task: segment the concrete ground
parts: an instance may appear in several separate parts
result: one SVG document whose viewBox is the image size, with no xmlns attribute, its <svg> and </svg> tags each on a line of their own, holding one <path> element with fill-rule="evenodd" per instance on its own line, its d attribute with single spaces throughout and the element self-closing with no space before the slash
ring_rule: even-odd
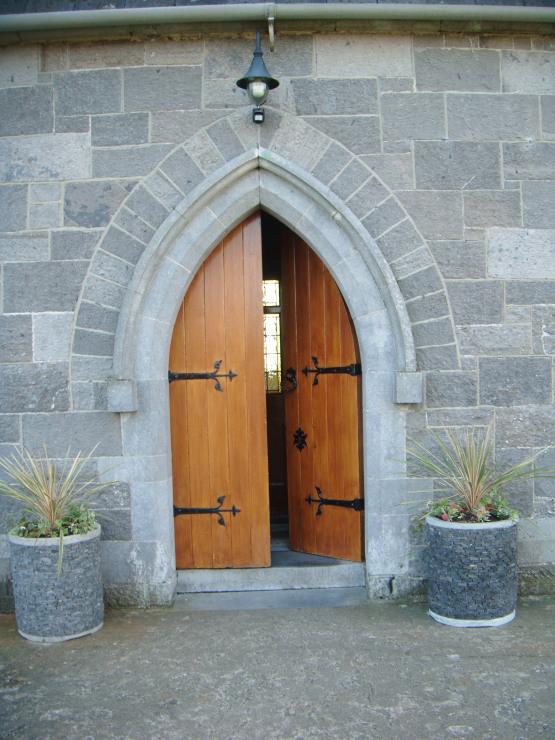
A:
<svg viewBox="0 0 555 740">
<path fill-rule="evenodd" d="M 173 609 L 107 611 L 104 629 L 96 635 L 49 647 L 28 643 L 17 635 L 13 616 L 0 615 L 0 737 L 25 739 L 178 738 L 355 738 L 444 740 L 451 738 L 516 739 L 555 738 L 555 601 L 554 597 L 521 601 L 516 620 L 503 628 L 464 630 L 437 625 L 427 616 L 424 604 L 376 603 L 342 607 L 261 609 L 208 611 L 184 598 Z"/>
</svg>

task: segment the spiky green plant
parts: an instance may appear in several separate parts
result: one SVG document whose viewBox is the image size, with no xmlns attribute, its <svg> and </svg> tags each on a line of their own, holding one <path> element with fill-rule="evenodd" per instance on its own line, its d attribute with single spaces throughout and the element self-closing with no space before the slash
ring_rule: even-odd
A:
<svg viewBox="0 0 555 740">
<path fill-rule="evenodd" d="M 465 430 L 463 434 L 457 434 L 451 429 L 446 430 L 446 440 L 433 431 L 433 437 L 438 446 L 438 452 L 433 452 L 414 439 L 407 451 L 409 456 L 423 467 L 434 479 L 436 488 L 447 492 L 452 491 L 451 495 L 430 503 L 427 513 L 445 520 L 458 521 L 482 521 L 516 518 L 517 514 L 502 497 L 503 489 L 512 482 L 535 477 L 555 477 L 555 469 L 548 467 L 536 467 L 536 460 L 543 450 L 499 473 L 493 464 L 494 450 L 492 425 L 481 431 L 477 429 Z"/>
</svg>

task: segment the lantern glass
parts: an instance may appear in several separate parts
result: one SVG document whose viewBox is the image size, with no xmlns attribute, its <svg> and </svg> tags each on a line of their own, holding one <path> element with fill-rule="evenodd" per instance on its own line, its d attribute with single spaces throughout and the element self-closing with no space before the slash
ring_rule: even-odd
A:
<svg viewBox="0 0 555 740">
<path fill-rule="evenodd" d="M 248 94 L 252 103 L 257 106 L 261 106 L 266 100 L 268 95 L 269 89 L 267 82 L 263 80 L 251 80 L 248 85 Z"/>
</svg>

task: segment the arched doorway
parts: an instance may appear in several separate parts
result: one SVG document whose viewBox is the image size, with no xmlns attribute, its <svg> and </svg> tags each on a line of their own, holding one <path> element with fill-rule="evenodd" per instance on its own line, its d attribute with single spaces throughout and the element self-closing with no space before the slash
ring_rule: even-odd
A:
<svg viewBox="0 0 555 740">
<path fill-rule="evenodd" d="M 235 227 L 216 247 L 197 271 L 178 313 L 171 341 L 169 368 L 176 558 L 178 568 L 268 567 L 271 563 L 270 540 L 279 553 L 284 544 L 297 552 L 356 561 L 364 560 L 361 417 L 361 366 L 357 340 L 347 306 L 329 271 L 307 243 L 270 215 L 257 212 Z"/>
</svg>

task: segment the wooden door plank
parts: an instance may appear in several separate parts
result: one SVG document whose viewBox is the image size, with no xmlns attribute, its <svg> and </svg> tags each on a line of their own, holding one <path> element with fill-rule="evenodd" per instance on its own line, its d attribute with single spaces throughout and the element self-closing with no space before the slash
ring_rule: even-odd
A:
<svg viewBox="0 0 555 740">
<path fill-rule="evenodd" d="M 218 497 L 225 496 L 224 509 L 233 504 L 229 483 L 229 467 L 227 409 L 228 394 L 227 381 L 222 381 L 223 392 L 216 391 L 212 382 L 207 383 L 206 423 L 208 431 L 208 478 L 212 501 L 214 507 Z M 205 264 L 206 355 L 211 368 L 214 361 L 222 360 L 221 372 L 226 372 L 228 368 L 225 353 L 225 329 L 223 319 L 225 309 L 224 302 L 224 279 L 223 244 L 219 244 Z M 211 532 L 211 545 L 213 556 L 213 568 L 223 567 L 230 562 L 232 555 L 232 529 L 231 514 L 224 514 L 225 527 L 220 525 L 216 516 L 210 516 Z"/>
<path fill-rule="evenodd" d="M 302 548 L 301 508 L 304 502 L 300 494 L 301 488 L 301 452 L 294 445 L 294 434 L 299 425 L 299 387 L 285 394 L 286 465 L 287 471 L 289 538 L 291 548 L 298 550 Z M 297 329 L 295 252 L 294 235 L 283 227 L 281 236 L 282 244 L 281 252 L 282 264 L 282 325 L 285 369 L 292 367 L 296 372 L 298 384 L 301 378 L 301 366 L 297 351 Z"/>
<path fill-rule="evenodd" d="M 174 484 L 174 502 L 176 506 L 186 507 L 191 505 L 190 498 L 188 444 L 172 444 L 172 469 Z M 171 412 L 170 419 L 172 440 L 187 440 L 188 435 L 187 414 L 187 389 L 184 383 L 173 383 L 169 387 Z M 192 549 L 191 524 L 189 517 L 179 516 L 174 519 L 175 528 L 176 564 L 178 568 L 185 568 L 192 567 L 194 561 Z M 175 325 L 170 348 L 169 369 L 176 372 L 185 370 L 185 349 L 184 308 L 182 303 L 179 310 Z"/>
<path fill-rule="evenodd" d="M 205 412 L 209 387 L 208 382 L 201 380 L 188 381 L 187 396 L 187 410 L 189 459 L 191 463 L 189 469 L 191 506 L 206 507 L 214 505 L 206 474 L 209 465 L 208 450 L 208 431 Z M 202 372 L 208 369 L 211 361 L 206 354 L 205 285 L 204 265 L 196 275 L 187 294 L 184 310 L 186 354 L 187 364 L 185 370 L 189 372 Z M 209 568 L 213 566 L 211 539 L 211 517 L 203 515 L 189 516 L 191 523 L 191 534 L 194 557 L 194 567 Z"/>
<path fill-rule="evenodd" d="M 262 281 L 261 220 L 260 214 L 256 214 L 243 223 L 243 247 L 244 261 L 243 282 L 245 325 L 245 368 L 248 456 L 248 488 L 250 496 L 251 522 L 251 565 L 262 566 L 270 566 L 269 513 L 269 485 L 264 367 Z"/>
</svg>

